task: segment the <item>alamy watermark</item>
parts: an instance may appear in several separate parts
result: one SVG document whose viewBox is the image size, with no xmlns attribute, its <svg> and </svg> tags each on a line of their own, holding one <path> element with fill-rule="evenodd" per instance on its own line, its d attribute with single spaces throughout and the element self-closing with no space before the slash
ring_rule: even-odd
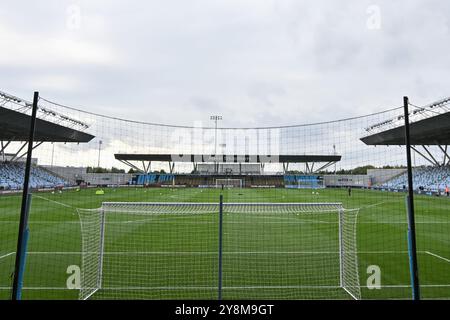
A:
<svg viewBox="0 0 450 320">
<path fill-rule="evenodd" d="M 81 270 L 79 266 L 75 265 L 69 265 L 66 270 L 66 273 L 69 275 L 66 281 L 66 287 L 69 289 L 81 289 Z"/>
<path fill-rule="evenodd" d="M 66 26 L 68 30 L 74 31 L 78 30 L 81 28 L 82 18 L 81 8 L 80 6 L 76 4 L 72 4 L 67 7 L 66 12 Z"/>
<path fill-rule="evenodd" d="M 195 122 L 194 127 L 190 128 L 178 128 L 172 131 L 170 138 L 170 144 L 174 150 L 183 150 L 182 154 L 171 154 L 172 161 L 177 162 L 210 162 L 233 163 L 278 163 L 280 152 L 280 129 L 275 128 L 271 129 L 247 129 L 233 128 L 223 129 L 207 128 L 202 126 L 201 122 Z M 203 158 L 207 155 L 207 159 Z"/>
<path fill-rule="evenodd" d="M 366 283 L 368 289 L 370 290 L 377 289 L 381 289 L 381 269 L 379 266 L 375 265 L 371 265 L 367 267 L 367 274 L 369 274 L 369 276 Z"/>
<path fill-rule="evenodd" d="M 377 5 L 371 5 L 367 8 L 366 12 L 368 16 L 366 23 L 367 28 L 370 30 L 380 30 L 381 28 L 382 23 L 381 16 L 381 8 Z"/>
</svg>

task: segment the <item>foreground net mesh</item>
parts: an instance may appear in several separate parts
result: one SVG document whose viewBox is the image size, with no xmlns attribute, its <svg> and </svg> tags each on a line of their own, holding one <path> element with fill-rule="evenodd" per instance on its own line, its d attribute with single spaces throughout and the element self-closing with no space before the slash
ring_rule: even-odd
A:
<svg viewBox="0 0 450 320">
<path fill-rule="evenodd" d="M 357 210 L 345 210 L 339 203 L 223 203 L 223 218 L 222 275 L 219 274 L 219 219 L 220 205 L 216 203 L 104 203 L 101 208 L 94 210 L 79 210 L 82 227 L 82 282 L 79 299 L 95 298 L 123 299 L 217 299 L 219 277 L 222 277 L 222 297 L 226 299 L 332 299 L 361 298 L 358 271 L 356 236 Z"/>
<path fill-rule="evenodd" d="M 377 113 L 344 119 L 348 114 L 327 114 L 310 112 L 322 123 L 297 124 L 285 117 L 273 127 L 238 128 L 244 123 L 233 114 L 225 115 L 216 128 L 207 115 L 199 115 L 203 123 L 160 124 L 156 114 L 143 108 L 144 117 L 135 111 L 114 114 L 129 120 L 113 117 L 110 109 L 98 115 L 63 105 L 69 103 L 84 105 L 83 100 L 54 102 L 44 97 L 39 102 L 38 118 L 65 127 L 58 132 L 58 141 L 35 141 L 31 174 L 32 201 L 29 218 L 30 233 L 24 278 L 23 299 L 79 299 L 78 269 L 83 277 L 83 297 L 101 298 L 108 295 L 139 298 L 170 297 L 197 297 L 218 299 L 218 199 L 221 194 L 224 200 L 223 225 L 223 298 L 351 298 L 349 292 L 357 297 L 355 275 L 359 274 L 361 299 L 412 299 L 405 200 L 407 188 L 405 145 L 384 145 L 380 133 L 399 128 L 404 121 L 402 108 L 379 108 Z M 450 197 L 445 191 L 450 185 L 450 149 L 444 145 L 413 145 L 413 162 L 417 248 L 421 296 L 425 299 L 450 299 L 450 225 L 449 221 Z M 4 152 L 0 152 L 0 299 L 10 299 L 15 262 L 23 180 L 25 141 L 3 141 L 0 145 Z M 416 123 L 424 119 L 434 119 L 450 112 L 450 103 L 445 101 L 432 107 L 410 105 L 410 122 Z M 25 98 L 5 100 L 0 99 L 4 108 L 30 115 L 30 104 Z M 339 269 L 338 225 L 342 226 L 342 260 L 347 267 L 357 263 L 358 271 L 345 272 L 353 268 Z M 296 206 L 275 207 L 281 203 L 319 203 L 320 211 L 312 207 L 298 213 Z M 110 204 L 103 223 L 98 209 L 106 202 L 120 202 L 116 210 Z M 327 204 L 342 203 L 345 213 L 340 224 L 336 208 L 324 208 Z M 105 232 L 103 267 L 99 266 L 102 224 Z M 138 207 L 140 203 L 177 202 L 178 206 L 159 205 Z M 359 209 L 356 226 L 347 220 L 352 209 Z M 91 135 L 91 139 L 79 143 L 80 132 Z M 81 226 L 77 208 L 85 209 Z M 403 131 L 401 127 L 396 138 L 401 144 Z M 231 157 L 210 159 L 215 153 Z M 375 109 L 377 101 L 363 103 Z M 153 290 L 135 290 L 144 284 Z M 216 184 L 219 179 L 226 183 L 223 189 Z M 345 283 L 340 285 L 339 273 L 340 269 Z M 230 207 L 229 203 L 238 203 L 243 207 Z M 147 155 L 157 156 L 151 161 L 145 159 Z M 124 208 L 124 202 L 133 202 L 130 207 Z M 356 242 L 347 242 L 355 234 Z M 375 144 L 366 143 L 371 136 Z M 100 271 L 109 276 L 98 277 Z M 295 157 L 287 160 L 280 156 Z"/>
</svg>

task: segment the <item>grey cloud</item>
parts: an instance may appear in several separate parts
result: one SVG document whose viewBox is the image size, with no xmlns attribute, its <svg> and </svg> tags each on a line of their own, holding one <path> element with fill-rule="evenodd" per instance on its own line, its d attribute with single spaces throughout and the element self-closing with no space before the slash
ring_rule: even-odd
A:
<svg viewBox="0 0 450 320">
<path fill-rule="evenodd" d="M 2 72 L 0 76 L 1 89 L 26 98 L 35 90 L 43 91 L 44 96 L 69 105 L 81 106 L 91 111 L 110 114 L 114 116 L 148 121 L 191 125 L 196 119 L 208 123 L 210 114 L 216 113 L 224 115 L 223 126 L 257 126 L 313 122 L 355 116 L 399 105 L 404 94 L 410 95 L 417 104 L 424 104 L 449 94 L 450 80 L 446 74 L 450 67 L 450 61 L 447 57 L 450 45 L 449 21 L 450 3 L 444 0 L 372 1 L 252 1 L 129 1 L 47 1 L 37 4 L 5 0 L 0 13 L 0 33 L 14 34 L 15 43 L 1 42 Z M 44 45 L 53 39 L 57 43 L 69 43 L 79 51 L 79 58 L 67 59 L 63 50 L 46 60 L 46 49 L 22 53 L 16 49 L 23 44 Z M 79 30 L 66 29 L 67 7 L 72 4 L 79 5 L 82 13 L 82 23 Z M 380 30 L 366 29 L 367 7 L 376 3 L 381 9 L 382 26 Z M 89 48 L 98 55 L 96 59 L 83 58 L 83 48 Z"/>
</svg>

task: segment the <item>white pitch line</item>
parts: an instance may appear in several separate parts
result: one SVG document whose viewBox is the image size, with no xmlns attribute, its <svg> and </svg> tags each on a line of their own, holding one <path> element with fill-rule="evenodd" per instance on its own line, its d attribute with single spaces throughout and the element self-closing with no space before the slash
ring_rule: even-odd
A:
<svg viewBox="0 0 450 320">
<path fill-rule="evenodd" d="M 15 252 L 11 252 L 2 256 L 0 256 L 0 259 L 2 259 L 14 254 L 15 254 Z"/>
<path fill-rule="evenodd" d="M 103 255 L 214 255 L 219 253 L 216 251 L 185 251 L 187 252 L 180 251 L 176 252 L 154 251 L 137 251 L 133 252 L 104 252 Z M 235 252 L 223 252 L 223 254 L 232 254 L 236 255 L 251 254 L 311 254 L 339 254 L 339 252 L 325 251 L 320 252 L 308 251 L 277 252 L 271 251 L 251 251 L 247 252 L 241 251 Z M 29 252 L 26 254 L 35 255 L 44 255 L 48 254 L 61 255 L 79 255 L 84 253 L 82 252 Z M 85 252 L 88 254 L 92 254 L 97 252 Z"/>
<path fill-rule="evenodd" d="M 154 218 L 145 218 L 147 219 L 131 220 L 130 220 L 122 222 L 107 222 L 110 223 L 124 223 L 122 224 L 137 223 L 146 222 L 156 219 Z"/>
<path fill-rule="evenodd" d="M 104 255 L 208 255 L 217 254 L 217 251 L 158 251 L 130 251 L 128 252 L 124 251 L 122 252 L 104 252 Z M 236 255 L 251 254 L 281 254 L 279 255 L 288 254 L 339 254 L 339 251 L 236 251 L 234 252 L 223 252 L 223 254 L 232 254 Z M 34 252 L 29 252 L 26 254 L 33 255 L 52 255 L 50 254 L 59 255 L 79 255 L 84 253 L 82 252 L 69 251 L 65 252 L 54 252 L 36 251 Z M 408 254 L 408 251 L 361 251 L 357 254 Z M 90 254 L 97 253 L 95 252 L 84 252 Z M 418 251 L 418 253 L 427 253 L 424 251 Z"/>
<path fill-rule="evenodd" d="M 185 251 L 187 252 L 180 251 L 176 252 L 154 251 L 131 251 L 129 252 L 104 252 L 104 255 L 212 255 L 217 254 L 217 251 Z M 242 255 L 273 254 L 277 255 L 314 254 L 318 255 L 323 254 L 339 254 L 339 251 L 238 251 L 234 252 L 223 252 L 223 254 L 236 255 Z M 36 251 L 32 252 L 27 252 L 28 255 L 80 255 L 84 252 L 70 252 L 71 251 L 55 252 Z M 361 251 L 357 254 L 408 254 L 408 251 Z M 448 259 L 428 251 L 418 251 L 418 253 L 424 253 L 443 260 L 450 263 L 450 259 Z M 0 257 L 2 259 L 14 254 L 16 252 L 11 252 Z M 88 254 L 96 252 L 85 252 Z"/>
<path fill-rule="evenodd" d="M 379 202 L 374 204 L 362 206 L 358 209 L 364 209 L 374 207 L 385 204 L 386 203 L 391 201 L 381 201 L 383 202 Z"/>
<path fill-rule="evenodd" d="M 80 222 L 78 221 L 28 221 L 28 224 L 80 224 Z M 2 223 L 12 223 L 17 224 L 20 222 L 18 221 L 0 221 L 0 225 Z"/>
<path fill-rule="evenodd" d="M 33 196 L 36 197 L 40 199 L 41 199 L 54 203 L 67 208 L 76 209 L 75 207 L 69 205 L 58 201 L 52 200 L 42 196 L 36 195 Z M 74 214 L 73 212 L 72 214 Z"/>
<path fill-rule="evenodd" d="M 281 224 L 279 225 L 287 224 L 291 225 L 314 224 L 328 224 L 337 225 L 337 222 L 315 221 L 296 221 L 293 220 L 289 221 L 268 221 L 250 222 L 228 221 L 224 223 L 229 224 L 248 224 L 257 225 L 274 224 L 274 225 Z M 153 220 L 152 223 L 157 224 L 172 223 L 167 220 L 159 220 L 159 221 L 154 218 L 150 218 L 148 219 L 135 220 L 119 221 L 108 221 L 107 224 L 130 224 L 147 222 Z M 79 221 L 29 221 L 29 224 L 79 224 Z M 366 225 L 388 224 L 395 225 L 402 224 L 407 225 L 409 222 L 403 222 L 379 221 L 369 222 L 359 221 L 358 224 L 363 225 L 368 224 Z M 190 225 L 217 224 L 216 222 L 202 221 L 184 221 L 179 225 Z M 421 222 L 416 220 L 416 224 L 437 224 L 441 225 L 446 224 L 450 224 L 450 221 L 431 221 L 429 222 L 425 221 Z M 0 219 L 0 224 L 12 223 L 16 224 L 19 222 L 17 221 L 6 220 L 2 221 Z"/>
<path fill-rule="evenodd" d="M 360 225 L 381 225 L 385 224 L 390 225 L 407 225 L 408 223 L 406 220 L 405 222 L 399 221 L 358 221 L 357 223 Z M 415 224 L 421 224 L 434 225 L 432 224 L 443 225 L 450 224 L 450 221 L 441 221 L 443 222 L 437 221 L 416 221 Z"/>
<path fill-rule="evenodd" d="M 110 290 L 114 291 L 115 290 L 192 290 L 217 289 L 217 287 L 205 286 L 168 286 L 164 287 L 120 287 L 102 288 L 102 290 L 106 291 Z M 224 290 L 243 289 L 311 289 L 339 289 L 343 287 L 337 286 L 322 286 L 306 285 L 304 286 L 243 286 L 227 287 L 223 287 Z M 23 287 L 24 290 L 75 290 L 73 289 L 69 289 L 66 287 Z M 450 287 L 450 284 L 446 284 L 424 285 L 419 285 L 423 288 L 446 288 Z M 409 288 L 412 286 L 409 284 L 402 284 L 398 285 L 382 285 L 381 288 Z M 9 290 L 13 287 L 0 287 L 0 290 Z M 363 289 L 368 287 L 365 286 L 358 286 Z M 85 288 L 88 289 L 97 289 L 95 288 Z"/>
<path fill-rule="evenodd" d="M 425 251 L 425 253 L 426 253 L 437 258 L 445 261 L 449 263 L 450 263 L 450 259 L 445 258 L 441 256 L 428 251 Z"/>
</svg>

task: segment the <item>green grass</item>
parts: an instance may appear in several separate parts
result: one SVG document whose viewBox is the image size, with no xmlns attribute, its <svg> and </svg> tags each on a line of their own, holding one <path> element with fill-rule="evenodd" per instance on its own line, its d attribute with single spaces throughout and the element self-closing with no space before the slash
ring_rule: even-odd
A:
<svg viewBox="0 0 450 320">
<path fill-rule="evenodd" d="M 29 224 L 31 233 L 28 248 L 23 299 L 77 299 L 79 290 L 66 290 L 67 270 L 68 265 L 81 265 L 81 235 L 79 218 L 75 208 L 97 209 L 105 201 L 217 202 L 222 192 L 225 202 L 342 202 L 346 209 L 359 208 L 357 235 L 359 275 L 363 299 L 409 299 L 411 294 L 407 246 L 407 229 L 404 194 L 365 190 L 354 190 L 350 198 L 346 190 L 336 189 L 319 190 L 318 195 L 309 190 L 271 189 L 231 189 L 225 190 L 190 188 L 173 190 L 164 188 L 146 189 L 123 188 L 119 189 L 105 189 L 105 195 L 95 195 L 95 189 L 58 193 L 34 193 Z M 333 288 L 338 277 L 337 230 L 334 214 L 306 215 L 273 215 L 224 214 L 223 298 L 257 298 L 299 299 L 319 298 L 328 299 L 349 299 L 348 295 L 341 288 Z M 103 287 L 110 287 L 97 293 L 94 298 L 157 298 L 217 299 L 218 215 L 211 213 L 202 215 L 143 217 L 117 214 L 108 218 L 106 230 Z M 427 298 L 450 298 L 450 199 L 424 196 L 415 196 L 419 269 L 422 297 Z M 8 299 L 10 295 L 11 277 L 14 265 L 21 195 L 0 196 L 0 299 Z M 366 289 L 367 269 L 371 265 L 380 266 L 382 290 Z M 129 290 L 129 287 L 144 287 L 150 288 L 146 290 Z M 126 251 L 128 255 L 116 254 Z"/>
</svg>

